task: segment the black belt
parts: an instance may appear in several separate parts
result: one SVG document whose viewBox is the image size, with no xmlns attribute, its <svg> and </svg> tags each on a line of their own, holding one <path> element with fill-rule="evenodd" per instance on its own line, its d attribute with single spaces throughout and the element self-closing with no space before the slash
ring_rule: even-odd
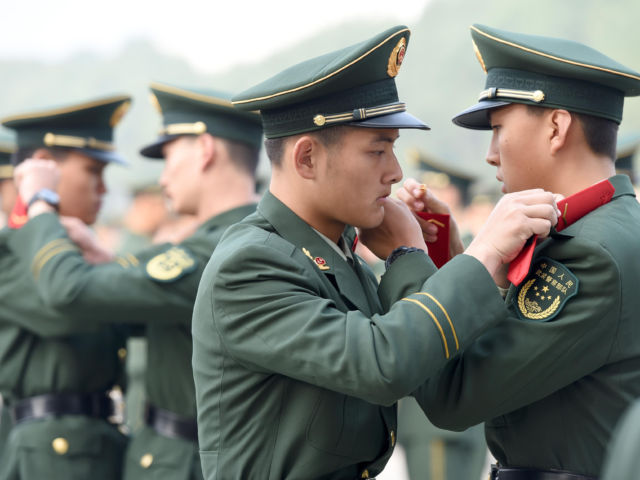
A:
<svg viewBox="0 0 640 480">
<path fill-rule="evenodd" d="M 150 426 L 160 435 L 165 437 L 184 440 L 198 443 L 198 433 L 197 420 L 190 417 L 184 416 L 147 404 L 146 415 L 146 423 Z"/>
<path fill-rule="evenodd" d="M 581 474 L 558 470 L 548 469 L 517 468 L 501 467 L 496 465 L 492 465 L 489 480 L 598 480 L 598 478 Z"/>
<path fill-rule="evenodd" d="M 58 394 L 48 394 L 22 399 L 12 406 L 11 410 L 14 424 L 19 424 L 26 421 L 58 416 L 65 415 L 83 415 L 102 418 L 106 419 L 114 415 L 115 411 L 113 401 L 104 393 L 85 394 L 67 393 L 60 393 Z"/>
</svg>

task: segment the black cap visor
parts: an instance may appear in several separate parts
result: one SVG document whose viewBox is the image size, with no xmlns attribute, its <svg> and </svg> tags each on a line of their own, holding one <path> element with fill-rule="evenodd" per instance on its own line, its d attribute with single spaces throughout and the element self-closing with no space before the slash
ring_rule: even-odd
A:
<svg viewBox="0 0 640 480">
<path fill-rule="evenodd" d="M 144 147 L 140 151 L 141 155 L 150 159 L 158 159 L 162 160 L 164 157 L 162 149 L 165 144 L 178 138 L 184 135 L 161 135 L 152 143 Z"/>
<path fill-rule="evenodd" d="M 488 110 L 508 105 L 514 102 L 490 100 L 484 100 L 467 109 L 455 116 L 452 120 L 454 124 L 464 128 L 479 130 L 491 130 L 491 126 L 487 112 Z"/>
<path fill-rule="evenodd" d="M 115 151 L 108 151 L 93 149 L 82 148 L 78 148 L 74 149 L 85 155 L 98 161 L 106 163 L 114 163 L 119 164 L 125 166 L 129 166 L 129 162 L 123 157 Z"/>
<path fill-rule="evenodd" d="M 400 112 L 392 114 L 369 118 L 360 121 L 344 123 L 348 125 L 367 128 L 378 128 L 383 129 L 387 128 L 392 129 L 412 129 L 431 130 L 428 126 L 412 115 L 406 112 Z"/>
</svg>

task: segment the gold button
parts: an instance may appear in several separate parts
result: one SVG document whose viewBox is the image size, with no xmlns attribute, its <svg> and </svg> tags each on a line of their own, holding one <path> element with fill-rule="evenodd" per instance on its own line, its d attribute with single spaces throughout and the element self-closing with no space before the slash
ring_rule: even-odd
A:
<svg viewBox="0 0 640 480">
<path fill-rule="evenodd" d="M 120 359 L 123 360 L 125 359 L 127 354 L 127 350 L 124 348 L 120 348 L 117 353 Z"/>
<path fill-rule="evenodd" d="M 141 457 L 140 464 L 143 468 L 148 468 L 153 462 L 153 455 L 149 453 L 147 453 Z"/>
<path fill-rule="evenodd" d="M 57 454 L 62 455 L 66 454 L 69 448 L 69 444 L 67 440 L 64 438 L 60 437 L 53 440 L 52 445 L 52 446 L 54 450 Z"/>
<path fill-rule="evenodd" d="M 323 126 L 326 122 L 326 120 L 324 116 L 319 114 L 313 118 L 314 123 L 319 126 Z"/>
<path fill-rule="evenodd" d="M 393 447 L 395 444 L 395 435 L 394 431 L 391 431 L 390 435 L 391 439 L 391 446 Z"/>
<path fill-rule="evenodd" d="M 362 478 L 369 478 L 369 474 L 368 470 L 365 469 L 362 474 Z"/>
</svg>

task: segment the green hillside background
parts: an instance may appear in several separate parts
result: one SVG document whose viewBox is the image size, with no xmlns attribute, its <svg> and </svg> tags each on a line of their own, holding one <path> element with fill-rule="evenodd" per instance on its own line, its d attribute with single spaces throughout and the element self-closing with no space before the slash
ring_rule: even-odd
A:
<svg viewBox="0 0 640 480">
<path fill-rule="evenodd" d="M 432 0 L 420 16 L 407 23 L 412 33 L 405 63 L 397 80 L 402 101 L 407 103 L 409 111 L 433 127 L 431 132 L 403 132 L 397 151 L 405 167 L 408 149 L 417 147 L 433 152 L 455 165 L 491 181 L 495 172 L 483 162 L 489 139 L 489 133 L 463 130 L 451 124 L 451 117 L 473 103 L 484 86 L 484 76 L 473 51 L 468 27 L 475 23 L 533 34 L 561 37 L 584 42 L 635 70 L 640 72 L 640 0 L 541 0 L 534 2 L 507 0 Z M 140 146 L 153 138 L 160 125 L 159 117 L 148 102 L 148 82 L 154 80 L 185 86 L 204 87 L 238 92 L 298 62 L 360 41 L 396 24 L 395 20 L 363 21 L 355 21 L 335 26 L 255 64 L 236 67 L 222 74 L 208 75 L 197 71 L 181 59 L 161 54 L 143 40 L 132 42 L 113 58 L 86 54 L 78 55 L 60 63 L 50 64 L 31 61 L 0 61 L 0 117 L 16 112 L 79 101 L 98 96 L 124 92 L 134 95 L 133 107 L 117 130 L 116 141 L 121 150 L 133 163 L 130 169 L 111 167 L 106 174 L 108 183 L 116 198 L 134 186 L 157 179 L 162 163 L 143 160 L 137 153 Z M 630 98 L 626 103 L 621 134 L 640 131 L 640 99 Z M 228 63 L 233 53 L 233 43 L 230 39 L 229 45 L 211 45 L 210 62 Z M 268 24 L 262 32 L 244 32 L 239 24 L 238 35 L 255 35 L 257 41 L 269 32 Z M 261 165 L 262 176 L 268 175 L 268 165 Z M 117 211 L 117 200 L 108 202 Z"/>
</svg>

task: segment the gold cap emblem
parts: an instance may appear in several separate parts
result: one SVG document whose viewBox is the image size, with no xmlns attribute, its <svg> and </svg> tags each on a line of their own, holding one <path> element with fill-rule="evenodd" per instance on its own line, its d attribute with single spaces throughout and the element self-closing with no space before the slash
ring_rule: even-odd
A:
<svg viewBox="0 0 640 480">
<path fill-rule="evenodd" d="M 67 453 L 69 449 L 69 444 L 67 440 L 64 438 L 61 437 L 54 439 L 52 443 L 52 446 L 55 452 L 60 455 L 63 455 Z"/>
<path fill-rule="evenodd" d="M 394 49 L 393 49 L 389 58 L 387 72 L 390 77 L 394 77 L 398 75 L 405 56 L 406 50 L 406 41 L 404 37 L 400 39 L 400 40 Z"/>
<path fill-rule="evenodd" d="M 111 127 L 114 128 L 117 126 L 123 117 L 128 111 L 130 109 L 131 103 L 130 101 L 126 101 L 119 106 L 113 113 L 109 122 Z"/>
<path fill-rule="evenodd" d="M 153 462 L 153 455 L 149 453 L 147 453 L 141 457 L 140 462 L 141 467 L 145 468 L 145 469 L 149 467 Z"/>
<path fill-rule="evenodd" d="M 477 46 L 473 40 L 472 41 L 474 51 L 483 70 L 486 75 L 487 71 L 487 70 L 481 54 L 478 47 Z"/>
</svg>

